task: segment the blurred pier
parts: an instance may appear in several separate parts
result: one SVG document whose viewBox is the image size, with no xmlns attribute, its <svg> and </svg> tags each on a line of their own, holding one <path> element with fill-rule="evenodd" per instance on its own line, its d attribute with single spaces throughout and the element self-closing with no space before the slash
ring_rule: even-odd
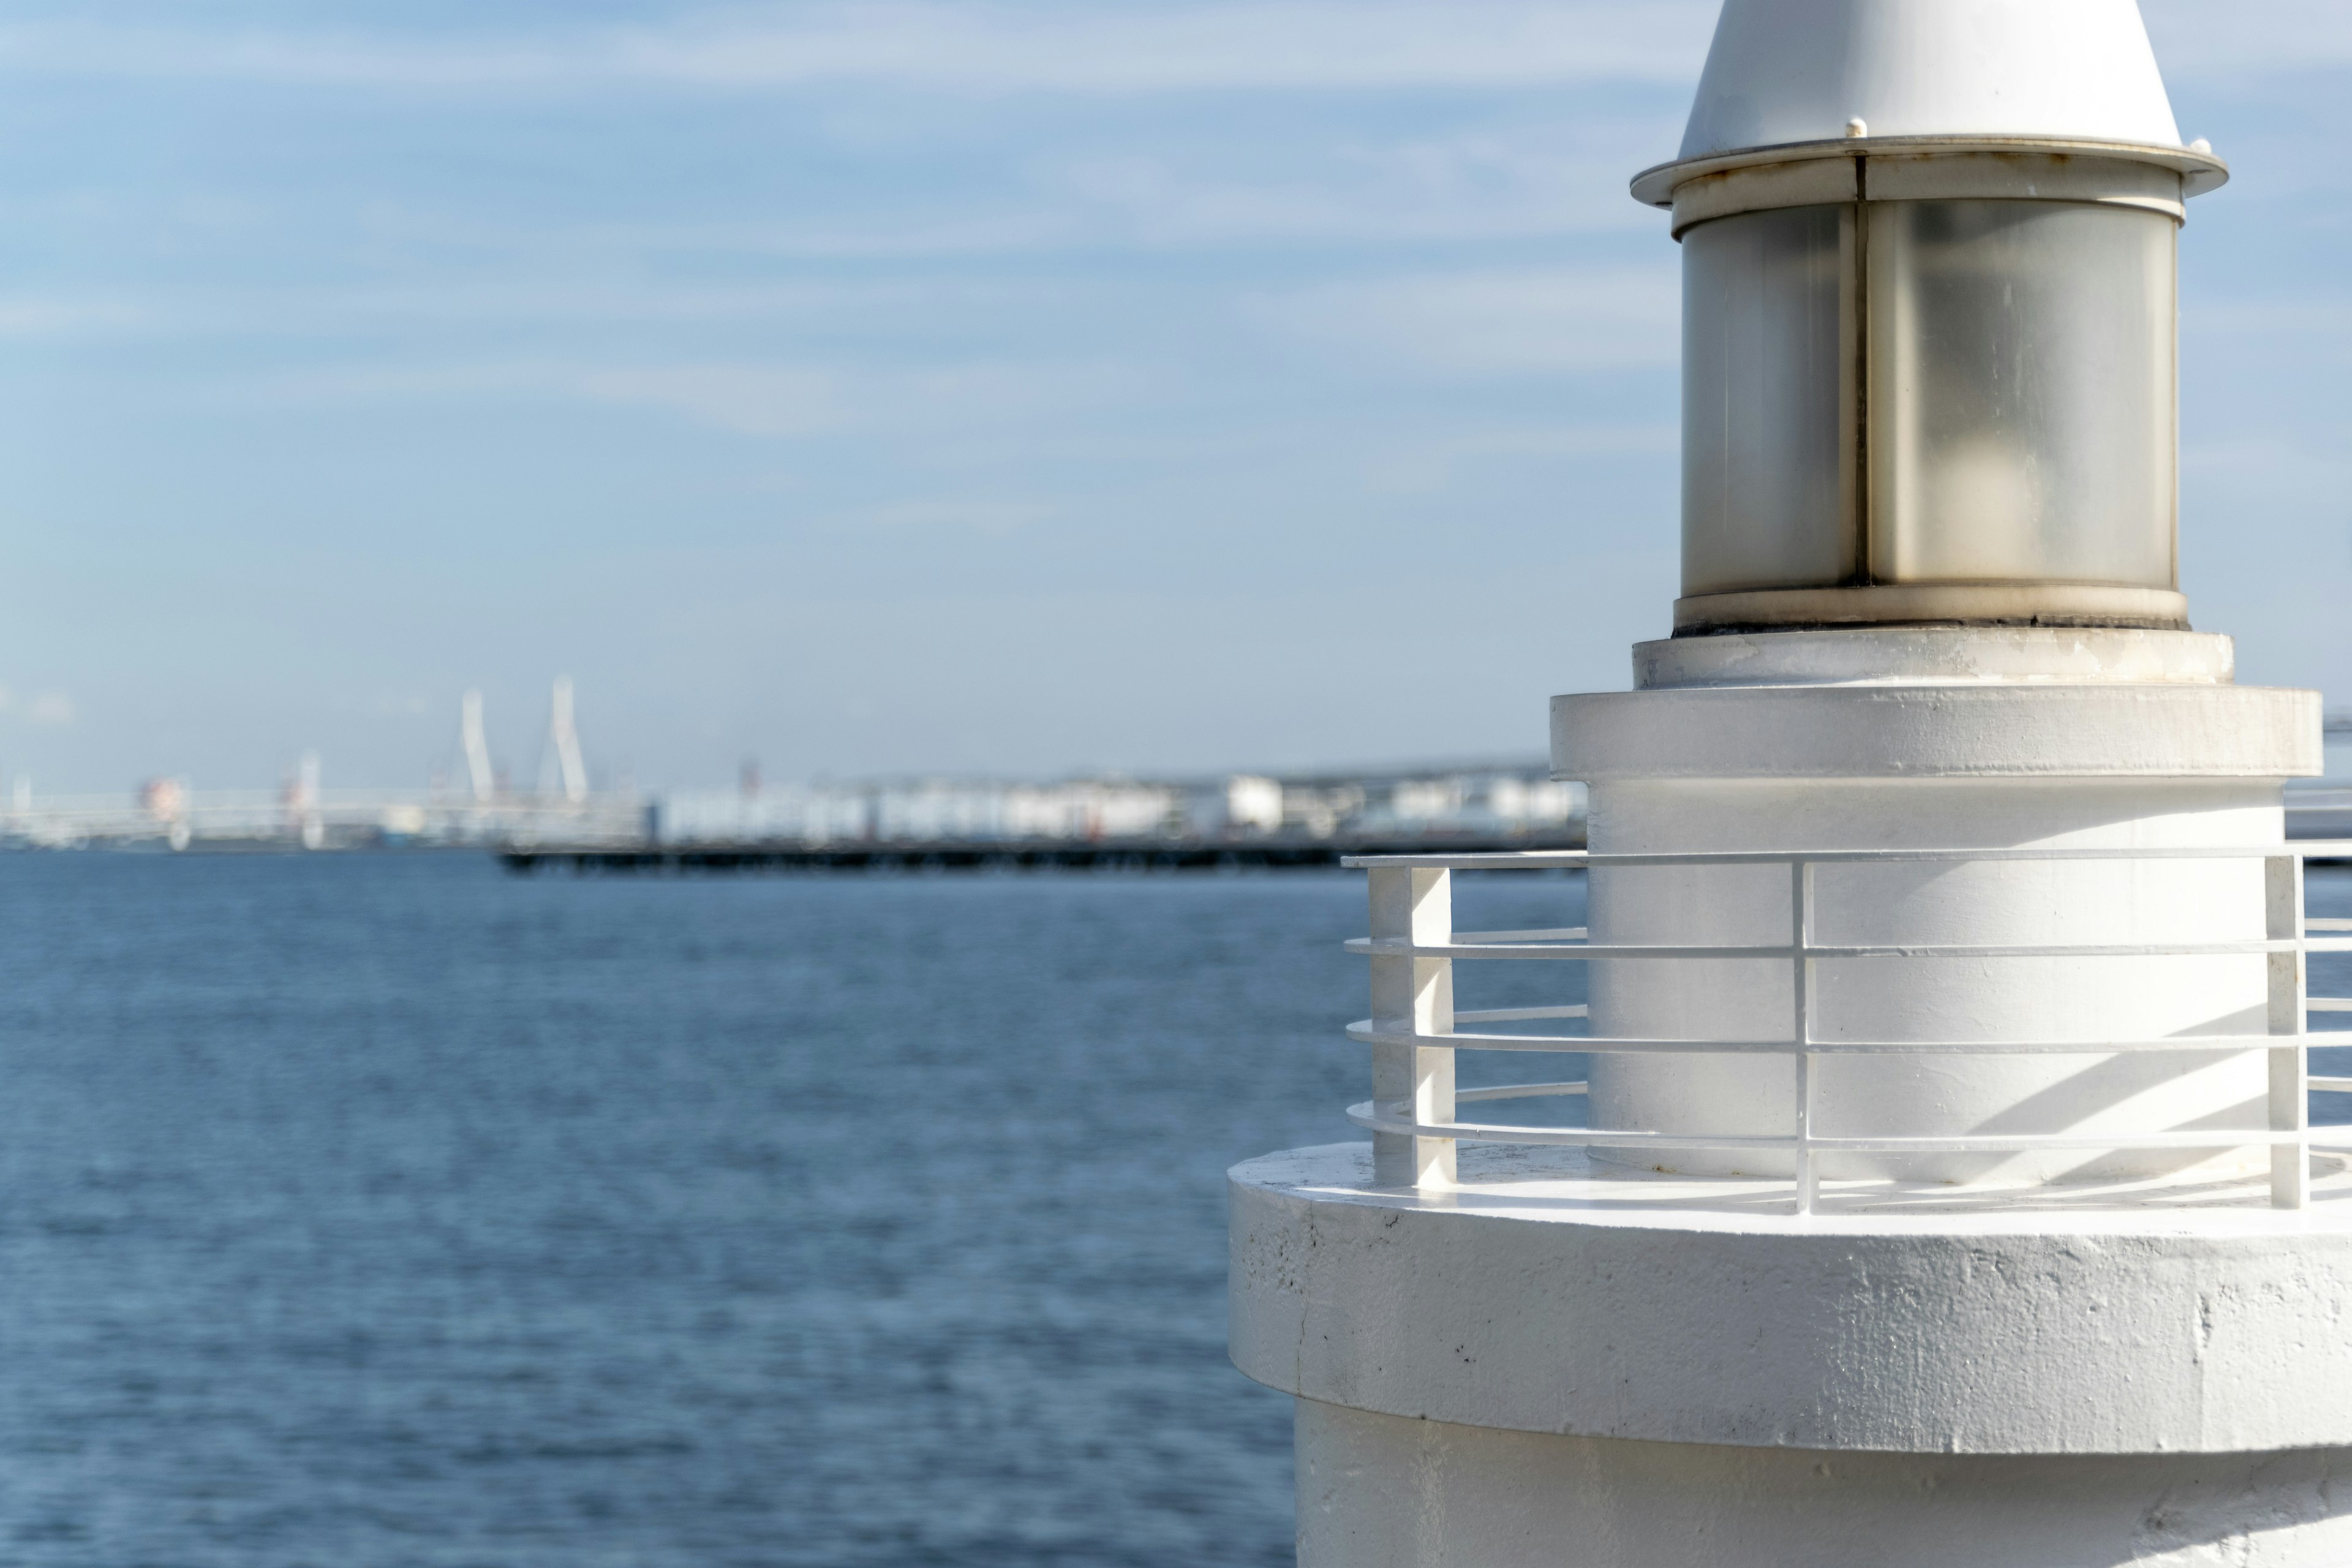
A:
<svg viewBox="0 0 2352 1568">
<path fill-rule="evenodd" d="M 1584 837 L 1580 827 L 1514 835 L 1441 833 L 1379 837 L 1316 838 L 1290 836 L 1208 840 L 1167 838 L 919 841 L 815 845 L 768 842 L 593 847 L 509 846 L 499 856 L 509 868 L 522 873 L 567 868 L 578 874 L 778 871 L 931 874 L 1062 870 L 1152 872 L 1208 872 L 1333 867 L 1351 855 L 1581 848 Z"/>
</svg>

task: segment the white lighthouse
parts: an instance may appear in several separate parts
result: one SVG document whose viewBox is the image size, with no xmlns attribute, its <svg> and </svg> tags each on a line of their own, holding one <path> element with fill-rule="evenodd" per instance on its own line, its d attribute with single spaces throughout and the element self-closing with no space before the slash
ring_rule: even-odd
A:
<svg viewBox="0 0 2352 1568">
<path fill-rule="evenodd" d="M 1370 858 L 1371 1098 L 1349 1112 L 1374 1140 L 1273 1154 L 1233 1172 L 1232 1343 L 1243 1371 L 1297 1396 L 1300 1562 L 1314 1568 L 2311 1564 L 2352 1563 L 2352 1173 L 2307 1119 L 2306 1014 L 2352 1005 L 2305 994 L 2305 953 L 2352 946 L 2303 913 L 2302 847 L 2283 839 L 2282 784 L 2320 771 L 2317 695 L 2234 685 L 2229 639 L 2191 631 L 2176 573 L 2176 237 L 2189 202 L 2227 177 L 2209 147 L 2182 142 L 2133 0 L 1727 0 L 1680 156 L 1633 181 L 1637 197 L 1670 210 L 1685 268 L 1684 581 L 1669 638 L 1634 648 L 1634 691 L 1555 700 L 1554 769 L 1590 786 L 1591 854 Z M 1586 927 L 1480 933 L 1452 930 L 1453 873 L 1589 866 Z M 1589 1003 L 1476 1010 L 1472 960 L 1586 964 Z M 1586 1056 L 1587 1078 L 1457 1090 L 1461 1050 Z M 1584 1097 L 1583 1129 L 1496 1120 L 1540 1096 Z"/>
</svg>

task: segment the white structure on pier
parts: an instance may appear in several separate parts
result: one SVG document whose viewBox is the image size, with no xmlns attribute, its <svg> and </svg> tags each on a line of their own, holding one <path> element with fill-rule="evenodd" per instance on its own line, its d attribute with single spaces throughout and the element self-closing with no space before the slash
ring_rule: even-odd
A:
<svg viewBox="0 0 2352 1568">
<path fill-rule="evenodd" d="M 1727 0 L 1680 158 L 1637 178 L 1635 195 L 1671 210 L 1685 268 L 1684 583 L 1672 639 L 1634 649 L 1635 690 L 1555 700 L 1555 771 L 1590 785 L 1590 854 L 1371 859 L 1371 1099 L 1349 1112 L 1374 1140 L 1274 1154 L 1233 1173 L 1232 1350 L 1244 1372 L 1297 1395 L 1300 1561 L 1310 1568 L 2285 1564 L 2352 1563 L 2352 1167 L 2306 1120 L 2306 1014 L 2352 1004 L 2305 995 L 2305 954 L 2352 950 L 2351 922 L 2304 919 L 2301 856 L 2283 837 L 2283 784 L 2320 771 L 2317 696 L 2233 685 L 2229 639 L 2189 632 L 2175 572 L 2175 237 L 2187 201 L 2226 177 L 2208 148 L 2180 141 L 2132 0 Z M 1586 925 L 1477 934 L 1451 930 L 1454 869 L 1589 866 Z M 1457 1011 L 1455 968 L 1481 958 L 1585 964 L 1588 1002 Z M 1586 1054 L 1583 1080 L 1458 1089 L 1458 1050 Z M 1483 1119 L 1541 1095 L 1585 1099 L 1583 1130 Z"/>
</svg>

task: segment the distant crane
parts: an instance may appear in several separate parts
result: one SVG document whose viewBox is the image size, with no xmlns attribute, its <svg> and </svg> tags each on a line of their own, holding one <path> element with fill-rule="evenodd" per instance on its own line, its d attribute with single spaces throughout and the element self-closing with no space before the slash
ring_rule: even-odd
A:
<svg viewBox="0 0 2352 1568">
<path fill-rule="evenodd" d="M 588 793 L 587 780 L 574 719 L 572 681 L 568 676 L 558 676 L 553 682 L 549 742 L 557 763 L 563 798 L 573 805 L 585 802 Z"/>
</svg>

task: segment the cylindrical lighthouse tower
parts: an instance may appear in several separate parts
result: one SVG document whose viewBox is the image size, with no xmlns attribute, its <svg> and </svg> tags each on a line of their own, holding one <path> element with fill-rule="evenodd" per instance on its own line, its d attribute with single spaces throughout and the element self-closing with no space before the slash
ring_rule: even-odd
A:
<svg viewBox="0 0 2352 1568">
<path fill-rule="evenodd" d="M 2227 177 L 2203 143 L 2182 144 L 2133 0 L 1727 0 L 1680 157 L 1635 179 L 1635 195 L 1671 211 L 1685 274 L 1683 584 L 1670 638 L 1635 647 L 1633 691 L 1555 700 L 1555 771 L 1591 786 L 1590 854 L 1372 859 L 1370 1099 L 1350 1113 L 1374 1142 L 1289 1152 L 1234 1172 L 1233 1343 L 1243 1371 L 1297 1395 L 1301 1563 L 1388 1565 L 2341 1563 L 2352 1560 L 2352 1177 L 2306 1126 L 2307 952 L 2352 945 L 2302 916 L 2301 847 L 2283 840 L 2282 783 L 2319 770 L 2316 694 L 2235 686 L 2228 638 L 2191 633 L 2176 572 L 2176 237 L 2188 201 Z M 1452 874 L 1561 864 L 1591 869 L 1585 928 L 1454 933 Z M 1588 1003 L 1457 1011 L 1457 968 L 1487 958 L 1586 964 Z M 1586 1055 L 1585 1079 L 1457 1092 L 1452 1065 L 1460 1049 Z M 1547 1095 L 1585 1098 L 1584 1130 L 1479 1121 L 1464 1108 Z"/>
</svg>

